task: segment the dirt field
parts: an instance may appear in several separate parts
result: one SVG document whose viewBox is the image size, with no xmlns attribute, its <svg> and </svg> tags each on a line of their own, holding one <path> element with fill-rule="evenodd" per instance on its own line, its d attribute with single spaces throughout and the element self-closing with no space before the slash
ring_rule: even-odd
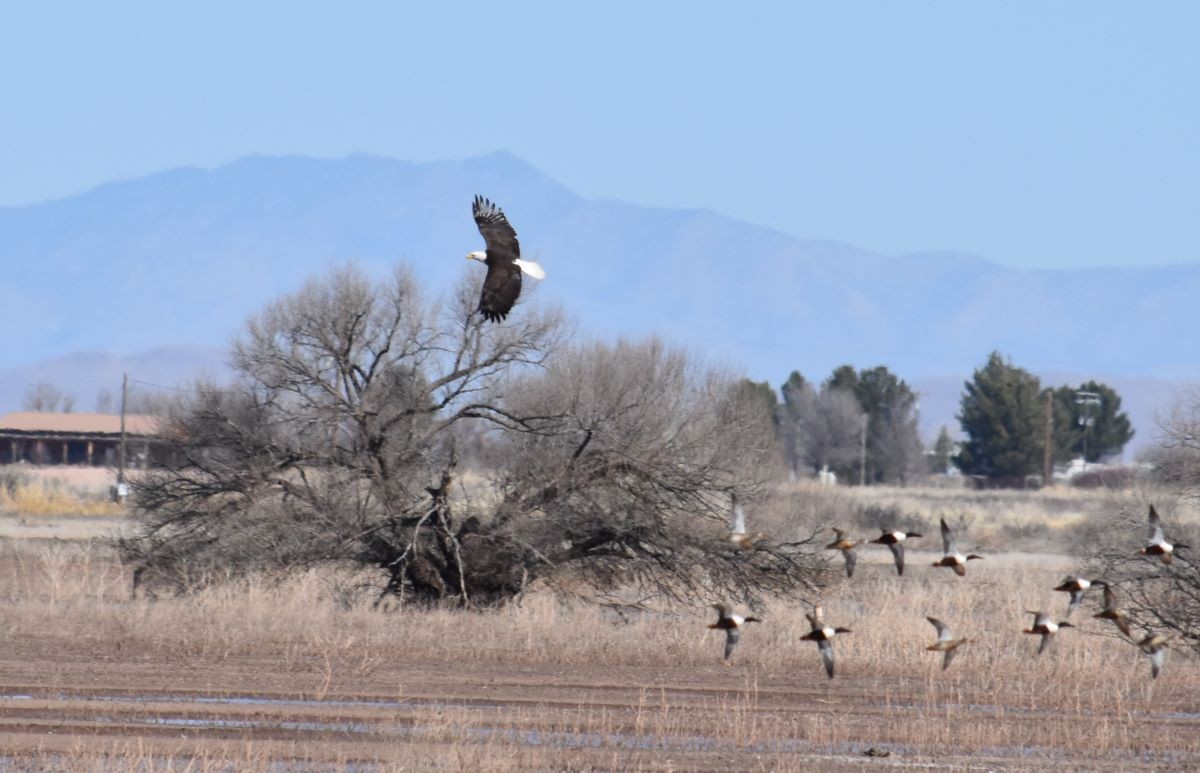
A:
<svg viewBox="0 0 1200 773">
<path fill-rule="evenodd" d="M 721 662 L 722 638 L 707 629 L 708 609 L 687 610 L 620 620 L 602 610 L 534 594 L 520 606 L 484 614 L 449 610 L 408 613 L 373 611 L 344 576 L 312 573 L 287 586 L 236 583 L 186 599 L 129 600 L 128 574 L 103 547 L 34 539 L 8 540 L 0 550 L 0 730 L 7 765 L 52 769 L 295 770 L 492 769 L 749 769 L 798 770 L 909 766 L 967 769 L 1175 769 L 1200 767 L 1200 677 L 1194 660 L 1173 648 L 1161 678 L 1151 683 L 1146 658 L 1081 609 L 1050 651 L 1035 659 L 1036 641 L 1020 633 L 1026 608 L 1065 610 L 1065 598 L 1048 590 L 1071 563 L 1060 557 L 1012 553 L 973 563 L 966 579 L 927 566 L 932 554 L 914 553 L 907 577 L 896 578 L 886 550 L 866 554 L 854 581 L 830 589 L 823 601 L 828 621 L 854 630 L 837 643 L 838 677 L 826 679 L 815 646 L 798 638 L 807 630 L 801 599 L 763 609 L 765 623 L 749 628 L 728 667 Z M 940 670 L 940 655 L 922 650 L 935 636 L 924 615 L 939 615 L 974 640 L 946 673 Z"/>
</svg>

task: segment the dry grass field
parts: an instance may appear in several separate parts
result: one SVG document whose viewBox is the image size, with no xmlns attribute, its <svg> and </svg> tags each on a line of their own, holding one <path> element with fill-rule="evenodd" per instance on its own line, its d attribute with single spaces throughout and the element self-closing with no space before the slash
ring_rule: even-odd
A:
<svg viewBox="0 0 1200 773">
<path fill-rule="evenodd" d="M 111 501 L 108 488 L 117 481 L 114 471 L 106 468 L 6 466 L 0 474 L 0 513 L 28 517 L 65 515 L 80 516 L 119 516 L 124 514 L 125 506 Z"/>
<path fill-rule="evenodd" d="M 837 641 L 838 675 L 827 680 L 815 646 L 804 640 L 806 599 L 777 600 L 761 612 L 766 621 L 747 630 L 729 665 L 721 663 L 722 636 L 708 628 L 710 609 L 678 609 L 619 618 L 607 610 L 533 591 L 518 605 L 495 611 L 375 611 L 352 577 L 332 571 L 309 573 L 287 584 L 233 582 L 187 598 L 129 599 L 129 573 L 100 542 L 9 537 L 0 546 L 0 766 L 43 769 L 248 770 L 541 769 L 821 770 L 907 766 L 958 769 L 1180 769 L 1200 767 L 1200 668 L 1179 646 L 1171 649 L 1162 677 L 1152 683 L 1147 659 L 1082 607 L 1045 655 L 1035 658 L 1036 637 L 1022 635 L 1027 609 L 1065 610 L 1065 596 L 1049 590 L 1073 564 L 1070 558 L 1049 553 L 991 553 L 963 578 L 929 567 L 933 552 L 912 551 L 906 577 L 896 577 L 885 548 L 865 552 L 855 579 L 830 586 L 821 600 L 828 622 L 854 630 Z M 957 492 L 951 505 L 929 491 L 892 489 L 845 493 L 928 516 L 954 506 L 1011 511 L 1036 521 L 1037 494 L 1012 497 L 996 507 L 991 493 Z M 923 650 L 936 636 L 925 615 L 941 617 L 973 641 L 944 673 L 940 655 Z M 1067 493 L 1085 516 L 1089 497 Z"/>
</svg>

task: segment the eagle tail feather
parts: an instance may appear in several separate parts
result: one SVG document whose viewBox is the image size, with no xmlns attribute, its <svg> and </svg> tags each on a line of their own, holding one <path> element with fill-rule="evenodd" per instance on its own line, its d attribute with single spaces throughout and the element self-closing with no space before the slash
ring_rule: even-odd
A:
<svg viewBox="0 0 1200 773">
<path fill-rule="evenodd" d="M 512 261 L 520 268 L 522 272 L 528 274 L 536 279 L 541 280 L 545 278 L 545 272 L 539 264 L 533 261 L 528 261 L 520 259 Z"/>
</svg>

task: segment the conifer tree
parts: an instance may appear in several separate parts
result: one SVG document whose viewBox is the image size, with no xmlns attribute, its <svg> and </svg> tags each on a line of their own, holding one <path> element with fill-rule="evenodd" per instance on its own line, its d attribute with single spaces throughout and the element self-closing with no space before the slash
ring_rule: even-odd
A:
<svg viewBox="0 0 1200 773">
<path fill-rule="evenodd" d="M 967 437 L 957 458 L 957 464 L 965 473 L 995 477 L 1021 477 L 1037 472 L 1041 466 L 1044 444 L 1045 414 L 1040 381 L 1036 376 L 1004 359 L 998 352 L 992 352 L 984 366 L 975 371 L 973 379 L 965 383 L 958 418 Z"/>
</svg>

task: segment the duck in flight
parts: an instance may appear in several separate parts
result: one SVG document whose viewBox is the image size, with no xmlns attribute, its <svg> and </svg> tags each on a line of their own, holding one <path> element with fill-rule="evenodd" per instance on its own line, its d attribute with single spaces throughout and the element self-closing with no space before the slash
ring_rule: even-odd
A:
<svg viewBox="0 0 1200 773">
<path fill-rule="evenodd" d="M 896 568 L 899 575 L 903 575 L 905 563 L 903 543 L 908 539 L 919 538 L 923 536 L 921 533 L 896 530 L 883 530 L 881 537 L 869 541 L 873 544 L 882 544 L 887 546 L 893 554 Z"/>
<path fill-rule="evenodd" d="M 1167 645 L 1165 636 L 1147 631 L 1145 636 L 1136 643 L 1140 650 L 1148 656 L 1151 662 L 1151 673 L 1152 679 L 1157 679 L 1163 667 L 1165 658 L 1165 649 Z"/>
<path fill-rule="evenodd" d="M 733 612 L 731 607 L 723 603 L 715 603 L 711 605 L 718 612 L 718 620 L 714 623 L 709 624 L 708 629 L 725 630 L 726 637 L 724 653 L 724 661 L 728 661 L 740 639 L 742 627 L 746 624 L 754 622 L 762 622 L 759 618 L 737 614 Z"/>
<path fill-rule="evenodd" d="M 1156 556 L 1166 565 L 1171 565 L 1176 551 L 1181 548 L 1189 548 L 1188 545 L 1171 543 L 1166 540 L 1159 516 L 1154 506 L 1150 504 L 1148 519 L 1150 535 L 1147 545 L 1139 550 L 1139 555 Z"/>
<path fill-rule="evenodd" d="M 828 677 L 833 679 L 835 671 L 835 660 L 833 646 L 833 639 L 838 634 L 852 633 L 850 629 L 842 627 L 833 627 L 825 624 L 822 618 L 822 607 L 816 606 L 812 614 L 805 613 L 812 630 L 802 637 L 803 640 L 813 641 L 817 644 Z"/>
<path fill-rule="evenodd" d="M 1027 611 L 1027 614 L 1035 615 L 1033 626 L 1022 631 L 1027 634 L 1041 635 L 1041 642 L 1035 655 L 1041 655 L 1048 646 L 1054 634 L 1062 628 L 1069 627 L 1074 627 L 1071 623 L 1063 621 L 1056 623 L 1051 620 L 1049 614 L 1039 611 Z"/>
<path fill-rule="evenodd" d="M 1070 597 L 1066 615 L 1069 618 L 1082 601 L 1086 592 L 1095 584 L 1091 581 L 1082 577 L 1066 577 L 1054 590 L 1060 592 L 1070 593 Z"/>
<path fill-rule="evenodd" d="M 1128 612 L 1119 607 L 1115 593 L 1107 582 L 1096 582 L 1104 588 L 1104 610 L 1092 616 L 1094 618 L 1111 620 L 1126 637 L 1132 638 Z"/>
<path fill-rule="evenodd" d="M 844 559 L 847 578 L 852 578 L 857 561 L 857 555 L 854 549 L 860 542 L 847 537 L 847 531 L 837 528 L 831 529 L 835 534 L 835 540 L 824 547 L 828 550 L 835 550 L 840 551 Z"/>
<path fill-rule="evenodd" d="M 965 638 L 954 638 L 953 633 L 949 626 L 937 618 L 929 617 L 925 618 L 935 627 L 938 637 L 935 643 L 925 648 L 929 651 L 943 652 L 943 661 L 942 670 L 946 670 L 960 647 L 972 640 Z"/>
<path fill-rule="evenodd" d="M 966 576 L 966 561 L 984 558 L 980 555 L 970 554 L 965 556 L 958 551 L 955 538 L 953 532 L 947 523 L 944 517 L 941 517 L 941 530 L 944 547 L 944 557 L 938 561 L 934 562 L 931 566 L 951 568 L 959 577 Z"/>
<path fill-rule="evenodd" d="M 768 536 L 763 532 L 747 533 L 746 520 L 746 514 L 739 501 L 736 494 L 731 494 L 730 528 L 729 540 L 734 547 L 745 550 L 755 549 L 755 544 Z"/>
</svg>

